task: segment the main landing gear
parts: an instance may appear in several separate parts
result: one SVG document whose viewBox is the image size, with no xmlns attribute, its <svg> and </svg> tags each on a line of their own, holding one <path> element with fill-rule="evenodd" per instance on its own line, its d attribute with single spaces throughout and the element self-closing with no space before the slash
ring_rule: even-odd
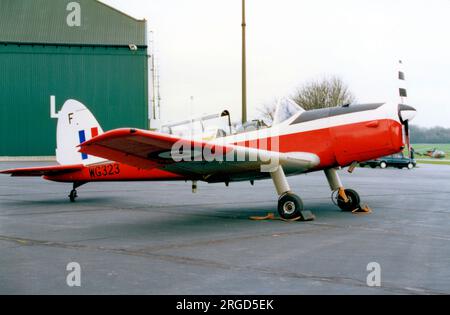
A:
<svg viewBox="0 0 450 315">
<path fill-rule="evenodd" d="M 81 186 L 85 184 L 85 182 L 74 182 L 73 184 L 73 188 L 70 192 L 68 196 L 71 202 L 75 202 L 75 199 L 79 196 L 77 195 L 77 191 L 76 189 Z"/>
<path fill-rule="evenodd" d="M 278 213 L 282 219 L 291 221 L 298 220 L 305 221 L 314 220 L 314 215 L 309 211 L 305 211 L 303 205 L 301 198 L 292 192 L 288 183 L 284 172 L 282 166 L 278 166 L 278 168 L 270 174 L 279 197 L 278 204 Z M 342 211 L 351 212 L 370 212 L 371 210 L 366 206 L 361 207 L 360 202 L 361 202 L 359 194 L 354 190 L 344 188 L 335 168 L 324 170 L 332 192 L 333 201 Z"/>
<path fill-rule="evenodd" d="M 348 212 L 369 212 L 370 210 L 367 206 L 361 207 L 360 202 L 361 202 L 359 194 L 355 190 L 349 189 L 345 189 L 337 173 L 336 169 L 332 168 L 333 169 L 327 169 L 324 171 L 331 189 L 333 193 L 332 194 L 332 199 L 335 204 L 343 211 Z"/>
<path fill-rule="evenodd" d="M 278 167 L 275 171 L 270 173 L 279 198 L 278 203 L 278 212 L 281 218 L 287 220 L 294 220 L 309 221 L 314 219 L 314 217 L 310 211 L 304 211 L 303 203 L 300 197 L 295 194 L 291 192 L 288 182 L 282 167 L 278 165 Z"/>
</svg>

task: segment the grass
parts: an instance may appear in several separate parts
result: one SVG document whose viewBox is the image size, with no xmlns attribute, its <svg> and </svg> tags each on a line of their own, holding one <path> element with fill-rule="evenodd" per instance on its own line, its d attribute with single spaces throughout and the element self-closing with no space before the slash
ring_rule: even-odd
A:
<svg viewBox="0 0 450 315">
<path fill-rule="evenodd" d="M 424 160 L 417 160 L 415 161 L 419 164 L 427 164 L 444 165 L 450 165 L 450 161 L 444 161 L 436 159 L 428 159 Z"/>
</svg>

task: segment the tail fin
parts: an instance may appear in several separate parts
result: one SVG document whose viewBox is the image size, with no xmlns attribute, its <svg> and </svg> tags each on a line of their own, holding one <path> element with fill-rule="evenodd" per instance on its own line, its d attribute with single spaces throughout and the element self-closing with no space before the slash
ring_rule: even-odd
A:
<svg viewBox="0 0 450 315">
<path fill-rule="evenodd" d="M 69 99 L 64 104 L 61 110 L 58 114 L 57 133 L 57 139 L 56 158 L 58 163 L 62 165 L 83 164 L 91 164 L 100 162 L 105 160 L 84 154 L 78 152 L 78 145 L 83 142 L 103 133 L 103 131 L 98 122 L 91 112 L 81 103 L 75 100 Z"/>
</svg>

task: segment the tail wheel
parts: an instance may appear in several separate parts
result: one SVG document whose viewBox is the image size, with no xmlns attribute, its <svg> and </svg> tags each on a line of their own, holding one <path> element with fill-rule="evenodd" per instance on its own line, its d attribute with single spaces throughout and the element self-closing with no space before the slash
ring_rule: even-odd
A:
<svg viewBox="0 0 450 315">
<path fill-rule="evenodd" d="M 77 192 L 74 188 L 73 191 L 72 189 L 69 195 L 69 198 L 71 202 L 75 202 L 75 200 L 77 197 Z"/>
<path fill-rule="evenodd" d="M 348 201 L 346 203 L 344 200 L 341 196 L 338 196 L 337 203 L 339 207 L 342 211 L 352 211 L 360 207 L 360 199 L 359 194 L 355 191 L 351 189 L 345 189 L 345 193 L 347 197 Z"/>
<path fill-rule="evenodd" d="M 387 167 L 387 163 L 383 161 L 380 163 L 380 167 L 383 169 L 385 169 Z"/>
<path fill-rule="evenodd" d="M 284 219 L 288 220 L 300 217 L 302 215 L 300 211 L 303 211 L 303 203 L 300 197 L 296 195 L 291 193 L 287 193 L 280 198 L 278 202 L 278 212 L 280 216 Z"/>
</svg>

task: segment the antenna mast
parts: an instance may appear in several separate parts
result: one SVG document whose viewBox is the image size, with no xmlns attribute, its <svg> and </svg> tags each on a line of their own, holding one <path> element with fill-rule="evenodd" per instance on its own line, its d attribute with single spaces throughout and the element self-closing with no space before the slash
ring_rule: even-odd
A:
<svg viewBox="0 0 450 315">
<path fill-rule="evenodd" d="M 156 98 L 155 79 L 156 79 L 155 72 L 156 71 L 155 67 L 155 63 L 154 42 L 154 35 L 153 31 L 150 31 L 151 36 L 150 43 L 151 47 L 150 49 L 151 67 L 151 71 L 152 79 L 151 77 L 152 83 L 152 97 L 151 101 L 152 105 L 152 114 L 151 118 L 152 120 L 156 120 Z"/>
</svg>

